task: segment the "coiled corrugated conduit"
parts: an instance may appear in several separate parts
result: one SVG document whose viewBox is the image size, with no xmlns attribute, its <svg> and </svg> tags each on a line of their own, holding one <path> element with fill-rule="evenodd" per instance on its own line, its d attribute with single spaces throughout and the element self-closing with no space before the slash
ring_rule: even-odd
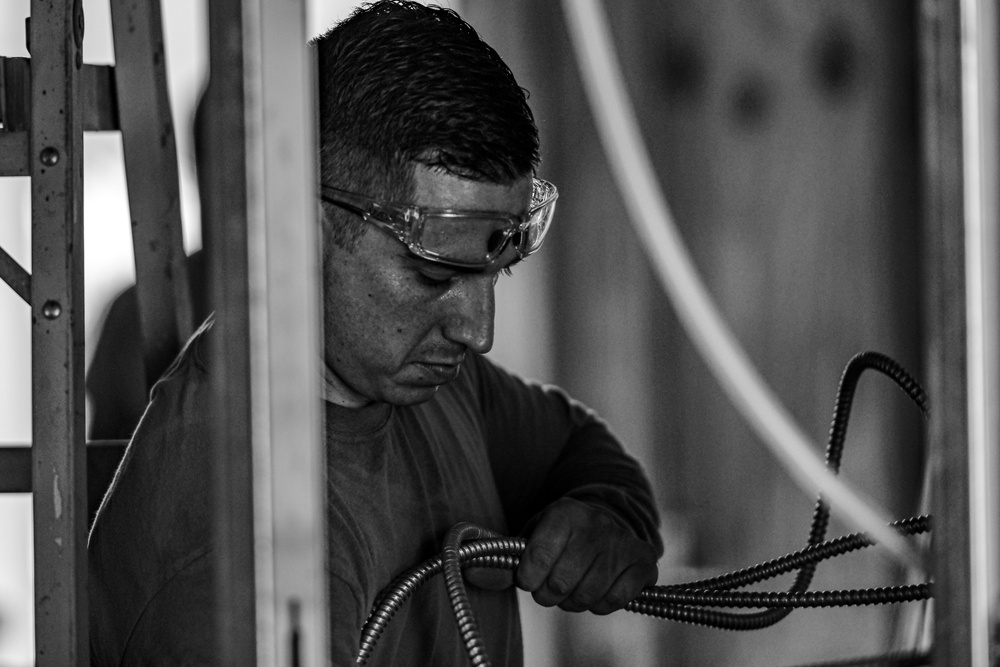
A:
<svg viewBox="0 0 1000 667">
<path fill-rule="evenodd" d="M 825 541 L 830 508 L 821 494 L 816 502 L 806 548 L 783 557 L 725 575 L 689 583 L 648 587 L 625 606 L 626 610 L 665 619 L 731 630 L 756 630 L 778 623 L 796 608 L 887 604 L 931 598 L 931 583 L 878 588 L 834 591 L 808 591 L 818 562 L 875 544 L 864 532 Z M 378 596 L 361 635 L 357 664 L 365 665 L 390 620 L 417 588 L 442 571 L 458 626 L 472 666 L 490 665 L 462 580 L 461 567 L 466 566 L 516 569 L 527 542 L 523 538 L 501 536 L 490 530 L 463 522 L 450 529 L 441 554 L 401 574 Z M 850 359 L 841 379 L 826 451 L 826 466 L 834 475 L 839 471 L 852 403 L 859 378 L 866 369 L 877 370 L 892 379 L 926 416 L 926 394 L 910 374 L 891 358 L 875 352 L 864 352 Z M 732 591 L 794 571 L 799 572 L 788 592 Z M 893 531 L 905 537 L 930 532 L 930 517 L 921 516 L 889 524 Z M 748 613 L 724 612 L 715 608 L 752 608 L 761 610 Z"/>
</svg>

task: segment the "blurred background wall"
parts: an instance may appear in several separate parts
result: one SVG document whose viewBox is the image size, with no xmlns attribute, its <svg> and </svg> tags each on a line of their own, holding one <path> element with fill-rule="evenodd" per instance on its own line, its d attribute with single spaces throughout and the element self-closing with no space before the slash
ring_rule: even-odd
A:
<svg viewBox="0 0 1000 667">
<path fill-rule="evenodd" d="M 605 4 L 632 95 L 658 174 L 694 258 L 725 317 L 773 388 L 814 441 L 824 443 L 840 372 L 853 353 L 878 349 L 920 372 L 913 5 L 870 0 L 850 2 L 630 0 Z M 543 140 L 541 175 L 557 183 L 562 194 L 547 248 L 499 285 L 495 358 L 526 376 L 559 383 L 601 412 L 650 472 L 664 519 L 667 554 L 661 563 L 661 583 L 678 582 L 744 567 L 804 546 L 813 502 L 796 488 L 732 409 L 687 341 L 650 270 L 612 180 L 586 105 L 557 0 L 465 0 L 446 3 L 460 10 L 502 54 L 530 95 Z M 533 666 L 700 665 L 787 665 L 876 653 L 899 646 L 899 607 L 799 611 L 772 629 L 738 634 L 654 620 L 622 612 L 604 618 L 542 609 L 523 597 L 528 664 Z M 898 517 L 913 515 L 923 458 L 919 416 L 885 380 L 865 378 L 858 391 L 842 474 Z M 88 356 L 109 300 L 134 279 L 119 137 L 87 134 L 85 199 Z M 189 121 L 205 74 L 204 0 L 163 1 L 188 251 L 201 247 L 195 186 Z M 0 667 L 31 665 L 30 498 L 0 496 Z M 29 310 L 10 290 L 0 289 L 0 443 L 30 441 Z M 30 270 L 28 180 L 0 178 L 0 244 Z M 832 590 L 898 583 L 899 573 L 873 553 L 822 564 L 814 587 Z M 106 0 L 87 0 L 86 62 L 114 62 Z M 29 0 L 0 0 L 0 55 L 21 56 Z M 356 3 L 313 0 L 310 31 L 318 34 Z M 831 536 L 847 530 L 834 520 Z"/>
<path fill-rule="evenodd" d="M 705 281 L 750 357 L 808 434 L 824 445 L 841 369 L 856 352 L 874 348 L 894 357 L 919 375 L 921 356 L 917 219 L 914 3 L 634 0 L 605 4 L 639 120 L 664 191 Z M 684 335 L 653 276 L 627 218 L 599 144 L 566 36 L 564 17 L 556 0 L 513 0 L 469 3 L 467 13 L 508 61 L 529 91 L 543 136 L 543 174 L 561 187 L 557 224 L 547 253 L 554 380 L 602 412 L 651 471 L 663 515 L 668 555 L 661 564 L 661 584 L 736 569 L 801 548 L 805 543 L 813 502 L 797 489 L 731 407 Z M 560 614 L 553 618 L 560 665 L 788 665 L 877 653 L 897 646 L 898 607 L 799 611 L 769 630 L 734 633 L 641 619 L 622 613 L 606 618 Z M 919 413 L 884 379 L 865 377 L 858 391 L 842 474 L 898 517 L 913 515 L 923 457 Z M 854 588 L 898 582 L 892 565 L 867 553 L 820 565 L 816 589 Z M 847 531 L 835 520 L 830 536 Z"/>
</svg>

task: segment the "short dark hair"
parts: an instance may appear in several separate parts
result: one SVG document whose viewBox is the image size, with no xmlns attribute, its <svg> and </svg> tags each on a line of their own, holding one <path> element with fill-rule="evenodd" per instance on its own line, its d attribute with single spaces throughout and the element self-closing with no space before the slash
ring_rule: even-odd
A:
<svg viewBox="0 0 1000 667">
<path fill-rule="evenodd" d="M 452 10 L 405 0 L 385 0 L 364 5 L 312 44 L 318 51 L 321 179 L 325 184 L 390 200 L 407 201 L 412 195 L 412 176 L 415 165 L 422 164 L 469 179 L 506 184 L 533 173 L 539 161 L 538 134 L 525 92 L 496 51 L 482 40 L 474 29 Z M 346 228 L 338 241 L 343 245 L 360 232 Z M 351 223 L 342 214 L 336 217 L 350 227 Z"/>
</svg>

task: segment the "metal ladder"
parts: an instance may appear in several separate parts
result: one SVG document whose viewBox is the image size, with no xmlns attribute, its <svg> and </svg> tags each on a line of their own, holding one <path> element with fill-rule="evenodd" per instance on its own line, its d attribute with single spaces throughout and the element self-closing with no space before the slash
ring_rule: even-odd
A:
<svg viewBox="0 0 1000 667">
<path fill-rule="evenodd" d="M 211 2 L 210 13 L 213 95 L 208 107 L 209 122 L 228 129 L 209 140 L 209 207 L 217 212 L 218 229 L 206 230 L 206 253 L 216 271 L 209 302 L 215 305 L 223 370 L 216 409 L 219 416 L 217 510 L 219 572 L 220 652 L 226 664 L 319 664 L 327 653 L 323 525 L 322 453 L 316 392 L 301 376 L 319 378 L 317 270 L 310 63 L 305 52 L 304 5 L 270 8 L 263 0 Z M 0 176 L 30 176 L 32 209 L 32 275 L 0 248 L 0 276 L 32 309 L 32 445 L 0 449 L 0 492 L 33 492 L 37 665 L 86 665 L 89 661 L 86 558 L 88 464 L 121 456 L 125 442 L 85 443 L 83 293 L 83 131 L 122 131 L 147 386 L 152 384 L 192 331 L 191 303 L 182 242 L 176 150 L 166 82 L 166 62 L 159 0 L 110 1 L 117 65 L 99 66 L 82 63 L 84 24 L 81 0 L 52 3 L 33 0 L 26 33 L 31 58 L 0 58 Z M 238 27 L 243 42 L 216 37 Z M 283 221 L 280 236 L 267 220 Z M 281 442 L 282 457 L 274 456 L 273 442 Z M 254 411 L 270 418 L 253 421 Z"/>
</svg>

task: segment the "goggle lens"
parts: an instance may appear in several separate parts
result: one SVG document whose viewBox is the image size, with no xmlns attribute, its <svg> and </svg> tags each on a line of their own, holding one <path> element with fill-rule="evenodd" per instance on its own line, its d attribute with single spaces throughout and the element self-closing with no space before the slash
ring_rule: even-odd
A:
<svg viewBox="0 0 1000 667">
<path fill-rule="evenodd" d="M 540 248 L 550 227 L 555 208 L 555 197 L 551 199 L 539 208 L 533 210 L 531 215 L 521 234 L 521 240 L 518 248 L 522 256 L 527 256 Z"/>
<path fill-rule="evenodd" d="M 322 200 L 342 207 L 393 234 L 414 253 L 429 260 L 477 269 L 485 269 L 501 256 L 511 241 L 519 257 L 523 258 L 536 251 L 541 246 L 552 220 L 558 192 L 554 185 L 537 178 L 533 180 L 532 200 L 527 220 L 518 220 L 516 216 L 437 209 L 423 209 L 413 206 L 381 203 L 368 197 L 326 186 L 322 186 Z"/>
<path fill-rule="evenodd" d="M 509 218 L 481 216 L 469 214 L 429 214 L 423 217 L 423 223 L 418 235 L 420 249 L 442 261 L 471 266 L 484 266 L 495 260 L 502 254 L 509 243 L 513 244 L 519 257 L 524 258 L 540 248 L 550 226 L 554 213 L 557 190 L 549 183 L 536 179 L 534 183 L 531 211 L 528 220 L 513 225 Z"/>
<path fill-rule="evenodd" d="M 428 214 L 424 219 L 419 235 L 419 246 L 428 253 L 439 259 L 465 265 L 473 265 L 484 264 L 502 252 L 511 234 L 511 222 L 504 218 L 473 217 L 466 215 L 442 215 Z"/>
</svg>

